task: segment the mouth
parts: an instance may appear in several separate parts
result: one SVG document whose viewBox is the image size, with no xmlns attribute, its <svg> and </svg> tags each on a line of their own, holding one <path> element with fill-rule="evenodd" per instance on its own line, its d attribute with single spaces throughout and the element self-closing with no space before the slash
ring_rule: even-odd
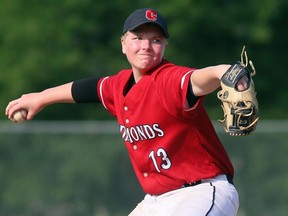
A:
<svg viewBox="0 0 288 216">
<path fill-rule="evenodd" d="M 152 54 L 144 53 L 146 54 L 139 54 L 139 57 L 142 58 L 146 59 L 150 59 L 154 57 Z"/>
<path fill-rule="evenodd" d="M 137 54 L 147 56 L 152 56 L 152 53 L 150 52 L 140 52 Z"/>
</svg>

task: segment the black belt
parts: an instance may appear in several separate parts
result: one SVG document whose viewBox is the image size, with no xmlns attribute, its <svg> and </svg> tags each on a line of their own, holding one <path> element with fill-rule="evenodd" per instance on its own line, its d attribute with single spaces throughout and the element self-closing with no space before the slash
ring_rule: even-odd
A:
<svg viewBox="0 0 288 216">
<path fill-rule="evenodd" d="M 200 180 L 190 183 L 186 183 L 182 186 L 184 187 L 187 187 L 194 186 L 198 185 L 202 183 L 202 180 Z M 232 176 L 228 175 L 226 175 L 227 180 L 229 183 L 234 185 L 233 178 Z"/>
</svg>

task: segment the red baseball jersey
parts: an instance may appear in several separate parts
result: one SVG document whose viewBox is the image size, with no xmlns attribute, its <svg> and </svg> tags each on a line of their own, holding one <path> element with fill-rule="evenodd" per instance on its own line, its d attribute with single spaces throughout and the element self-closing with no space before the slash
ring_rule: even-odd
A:
<svg viewBox="0 0 288 216">
<path fill-rule="evenodd" d="M 149 73 L 145 75 L 127 92 L 128 84 L 133 75 L 131 69 L 121 71 L 115 75 L 102 78 L 98 83 L 97 89 L 100 100 L 104 107 L 113 115 L 117 117 L 121 134 L 126 146 L 134 169 L 137 177 L 144 191 L 150 194 L 161 194 L 175 189 L 179 189 L 183 184 L 193 182 L 201 179 L 210 178 L 220 174 L 228 174 L 233 176 L 234 172 L 229 158 L 217 135 L 209 118 L 203 106 L 201 97 L 193 107 L 188 108 L 186 97 L 191 74 L 193 70 L 192 68 L 177 66 L 164 59 L 159 66 Z"/>
</svg>

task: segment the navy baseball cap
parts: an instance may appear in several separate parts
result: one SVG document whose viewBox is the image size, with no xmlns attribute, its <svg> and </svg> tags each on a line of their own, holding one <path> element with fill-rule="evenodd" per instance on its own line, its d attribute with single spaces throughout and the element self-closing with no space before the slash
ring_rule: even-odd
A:
<svg viewBox="0 0 288 216">
<path fill-rule="evenodd" d="M 124 24 L 123 29 L 123 34 L 127 32 L 127 31 L 131 31 L 143 24 L 150 23 L 154 24 L 160 27 L 165 37 L 167 38 L 169 37 L 167 25 L 166 21 L 163 16 L 155 10 L 151 8 L 142 8 L 144 9 L 139 9 L 134 11 L 133 13 L 129 15 Z"/>
</svg>

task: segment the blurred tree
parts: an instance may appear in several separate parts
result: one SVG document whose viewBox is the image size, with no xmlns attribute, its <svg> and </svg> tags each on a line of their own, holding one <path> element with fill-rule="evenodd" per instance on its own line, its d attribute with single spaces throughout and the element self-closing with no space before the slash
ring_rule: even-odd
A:
<svg viewBox="0 0 288 216">
<path fill-rule="evenodd" d="M 167 18 L 171 36 L 166 54 L 167 58 L 176 63 L 198 68 L 221 63 L 233 63 L 239 59 L 243 44 L 247 46 L 248 56 L 254 61 L 258 74 L 255 78 L 256 87 L 261 108 L 261 115 L 265 118 L 280 118 L 287 117 L 283 104 L 287 104 L 285 93 L 282 89 L 274 89 L 272 94 L 270 86 L 273 82 L 287 90 L 287 86 L 283 83 L 285 79 L 279 80 L 279 75 L 288 76 L 280 72 L 284 71 L 285 55 L 283 47 L 287 46 L 287 31 L 284 27 L 287 19 L 287 3 L 283 0 L 252 0 L 248 1 L 224 0 L 199 1 L 193 0 L 180 0 L 176 3 L 172 0 L 163 1 L 139 1 L 116 0 L 110 5 L 106 1 L 80 0 L 61 1 L 51 0 L 41 1 L 1 0 L 0 17 L 0 56 L 1 60 L 0 67 L 1 74 L 0 93 L 4 109 L 8 101 L 25 93 L 33 91 L 40 91 L 46 88 L 89 76 L 103 76 L 116 73 L 121 69 L 129 66 L 121 52 L 120 37 L 124 20 L 130 12 L 139 7 L 155 7 Z M 111 118 L 100 106 L 90 105 L 71 106 L 65 105 L 56 105 L 39 114 L 35 119 L 87 119 L 96 118 L 104 119 Z M 219 117 L 219 103 L 213 93 L 206 102 L 212 118 Z M 271 76 L 271 71 L 278 76 Z M 266 101 L 267 95 L 272 100 Z M 1 119 L 6 118 L 2 114 Z"/>
</svg>

